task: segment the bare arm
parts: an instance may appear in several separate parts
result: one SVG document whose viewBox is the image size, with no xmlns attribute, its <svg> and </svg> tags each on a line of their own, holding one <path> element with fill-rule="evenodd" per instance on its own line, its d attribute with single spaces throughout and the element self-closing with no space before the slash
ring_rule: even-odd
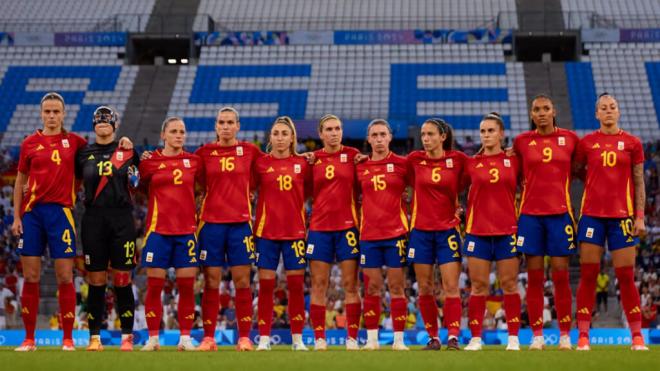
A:
<svg viewBox="0 0 660 371">
<path fill-rule="evenodd" d="M 23 233 L 23 229 L 21 219 L 21 212 L 23 197 L 24 188 L 27 183 L 27 175 L 19 171 L 18 170 L 13 192 L 14 214 L 14 221 L 11 228 L 14 235 L 18 236 Z"/>
<path fill-rule="evenodd" d="M 646 198 L 644 180 L 644 172 L 643 163 L 633 165 L 633 180 L 635 196 L 634 205 L 635 212 L 634 233 L 636 235 L 644 234 L 646 230 L 644 222 L 644 213 Z"/>
</svg>

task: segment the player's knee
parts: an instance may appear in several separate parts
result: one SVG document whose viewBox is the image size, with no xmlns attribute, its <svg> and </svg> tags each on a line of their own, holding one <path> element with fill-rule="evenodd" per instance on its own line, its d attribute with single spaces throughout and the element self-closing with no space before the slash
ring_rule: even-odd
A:
<svg viewBox="0 0 660 371">
<path fill-rule="evenodd" d="M 487 295 L 489 286 L 487 281 L 481 281 L 473 280 L 472 283 L 472 294 L 475 295 Z"/>
<path fill-rule="evenodd" d="M 204 277 L 205 283 L 205 288 L 215 289 L 219 288 L 220 278 L 210 274 L 206 274 Z"/>
<path fill-rule="evenodd" d="M 344 288 L 344 292 L 348 295 L 349 294 L 353 294 L 357 295 L 358 289 L 357 284 L 357 280 L 353 277 L 347 278 L 349 277 L 345 278 L 342 278 L 342 287 Z"/>
<path fill-rule="evenodd" d="M 389 289 L 391 296 L 398 297 L 404 296 L 404 291 L 403 286 L 399 285 L 392 285 Z"/>
<path fill-rule="evenodd" d="M 443 283 L 443 291 L 444 289 L 446 295 L 452 297 L 454 297 L 459 296 L 459 292 L 458 285 L 455 283 Z"/>
<path fill-rule="evenodd" d="M 56 279 L 58 284 L 68 284 L 73 282 L 73 276 L 72 272 L 57 272 L 56 275 Z"/>
<path fill-rule="evenodd" d="M 501 281 L 501 285 L 502 289 L 505 294 L 513 294 L 517 292 L 517 284 L 516 279 L 509 279 Z"/>
<path fill-rule="evenodd" d="M 422 280 L 418 281 L 418 285 L 419 295 L 432 295 L 433 291 L 433 286 L 430 282 L 426 281 L 420 281 Z"/>
<path fill-rule="evenodd" d="M 381 294 L 382 286 L 382 282 L 372 282 L 370 279 L 369 284 L 367 290 L 369 295 L 373 295 L 376 296 Z"/>
<path fill-rule="evenodd" d="M 38 270 L 34 269 L 25 269 L 24 267 L 23 272 L 24 280 L 28 282 L 39 282 L 40 280 L 40 274 Z"/>
<path fill-rule="evenodd" d="M 242 289 L 249 288 L 250 286 L 250 275 L 248 274 L 249 275 L 236 277 L 234 280 L 234 284 L 237 289 Z M 219 283 L 215 284 L 219 286 Z"/>
<path fill-rule="evenodd" d="M 131 282 L 131 273 L 126 271 L 116 271 L 113 276 L 113 282 L 115 287 L 123 287 L 128 286 Z"/>
</svg>

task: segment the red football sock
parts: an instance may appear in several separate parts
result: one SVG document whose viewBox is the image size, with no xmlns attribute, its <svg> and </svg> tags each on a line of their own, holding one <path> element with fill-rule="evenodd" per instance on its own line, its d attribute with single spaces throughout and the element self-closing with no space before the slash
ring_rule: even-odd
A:
<svg viewBox="0 0 660 371">
<path fill-rule="evenodd" d="M 26 340 L 35 340 L 35 331 L 37 319 L 39 302 L 40 300 L 40 282 L 24 282 L 21 298 L 22 316 L 26 334 L 25 336 Z"/>
<path fill-rule="evenodd" d="M 59 295 L 59 303 L 61 320 L 63 332 L 63 339 L 72 339 L 72 332 L 75 319 L 76 295 L 75 288 L 72 282 L 58 285 Z"/>
<path fill-rule="evenodd" d="M 458 337 L 460 333 L 460 324 L 462 313 L 462 308 L 461 299 L 458 297 L 448 297 L 445 299 L 444 312 L 444 318 L 445 326 L 448 330 L 448 335 Z"/>
<path fill-rule="evenodd" d="M 407 298 L 392 298 L 390 303 L 391 307 L 391 314 L 393 321 L 393 330 L 396 332 L 404 331 L 406 323 L 407 317 Z"/>
<path fill-rule="evenodd" d="M 181 335 L 190 335 L 195 315 L 195 308 L 194 287 L 195 277 L 184 277 L 178 278 L 177 276 L 176 280 L 179 293 L 179 298 L 177 310 L 180 332 Z"/>
<path fill-rule="evenodd" d="M 252 304 L 252 293 L 250 287 L 245 288 L 237 288 L 235 300 L 236 308 L 236 312 L 238 319 L 238 327 L 239 337 L 248 337 L 252 326 L 253 309 Z"/>
<path fill-rule="evenodd" d="M 569 281 L 569 273 L 566 269 L 554 271 L 552 273 L 552 278 L 554 286 L 555 304 L 557 315 L 559 321 L 560 335 L 568 335 L 572 324 L 572 294 Z"/>
<path fill-rule="evenodd" d="M 623 306 L 632 336 L 641 336 L 641 321 L 642 319 L 640 307 L 640 296 L 637 288 L 634 282 L 634 268 L 630 266 L 628 267 L 621 267 L 615 268 L 615 274 L 619 282 L 622 306 Z"/>
<path fill-rule="evenodd" d="M 302 334 L 302 330 L 304 326 L 305 320 L 304 295 L 304 275 L 291 275 L 287 276 L 288 296 L 288 309 L 291 331 L 292 334 Z"/>
<path fill-rule="evenodd" d="M 326 310 L 325 306 L 321 305 L 311 304 L 310 307 L 310 316 L 312 325 L 314 332 L 315 339 L 325 339 L 325 322 Z"/>
<path fill-rule="evenodd" d="M 349 338 L 357 339 L 360 324 L 361 308 L 361 303 L 347 303 L 345 306 L 346 315 L 347 319 L 347 334 Z"/>
<path fill-rule="evenodd" d="M 580 337 L 588 337 L 591 323 L 592 312 L 595 302 L 597 278 L 600 270 L 600 263 L 583 263 L 580 268 L 581 272 L 580 280 L 576 296 L 577 312 L 576 316 L 578 327 Z"/>
<path fill-rule="evenodd" d="M 275 283 L 275 279 L 260 279 L 259 283 L 258 300 L 258 320 L 259 336 L 270 336 L 273 313 L 273 296 Z"/>
<path fill-rule="evenodd" d="M 158 336 L 162 317 L 163 308 L 161 298 L 162 291 L 165 283 L 165 279 L 154 277 L 148 277 L 147 284 L 147 290 L 145 300 L 145 314 L 149 335 L 150 336 Z"/>
<path fill-rule="evenodd" d="M 544 269 L 530 269 L 528 272 L 527 303 L 527 307 L 530 326 L 532 329 L 534 336 L 543 336 L 543 319 L 544 297 L 543 293 L 544 289 Z"/>
<path fill-rule="evenodd" d="M 213 288 L 206 286 L 204 290 L 201 303 L 202 309 L 202 317 L 203 321 L 204 337 L 214 337 L 219 308 L 219 292 L 218 288 Z"/>
<path fill-rule="evenodd" d="M 482 333 L 483 320 L 485 311 L 486 296 L 480 295 L 471 295 L 469 299 L 468 306 L 468 311 L 469 327 L 473 338 L 474 337 L 481 337 Z"/>
<path fill-rule="evenodd" d="M 431 295 L 419 295 L 419 307 L 425 327 L 430 338 L 438 337 L 438 308 L 433 296 Z"/>
<path fill-rule="evenodd" d="M 508 329 L 508 334 L 511 336 L 518 336 L 519 331 L 520 327 L 521 303 L 521 299 L 519 293 L 513 294 L 504 294 L 504 309 L 506 317 Z"/>
<path fill-rule="evenodd" d="M 380 320 L 381 310 L 381 297 L 379 296 L 370 295 L 364 298 L 364 307 L 363 312 L 365 328 L 368 330 L 378 329 Z"/>
</svg>

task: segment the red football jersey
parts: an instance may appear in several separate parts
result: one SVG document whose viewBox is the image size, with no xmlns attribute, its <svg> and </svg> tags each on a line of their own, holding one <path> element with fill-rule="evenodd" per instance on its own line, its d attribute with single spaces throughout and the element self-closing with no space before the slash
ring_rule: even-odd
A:
<svg viewBox="0 0 660 371">
<path fill-rule="evenodd" d="M 86 140 L 75 134 L 71 133 L 52 135 L 43 135 L 41 128 L 24 140 L 21 145 L 18 167 L 18 171 L 28 176 L 28 189 L 23 199 L 22 208 L 23 213 L 31 210 L 34 205 L 40 203 L 56 203 L 66 207 L 72 208 L 75 202 L 76 193 L 75 172 L 75 164 L 76 152 L 87 144 Z"/>
<path fill-rule="evenodd" d="M 595 217 L 622 218 L 634 215 L 634 186 L 632 176 L 632 166 L 645 162 L 642 144 L 638 138 L 622 130 L 618 134 L 608 135 L 597 130 L 583 138 L 578 145 L 576 159 L 578 163 L 586 164 L 586 178 L 581 210 L 581 214 Z"/>
<path fill-rule="evenodd" d="M 250 196 L 250 191 L 253 186 L 252 177 L 256 160 L 261 154 L 260 150 L 251 143 L 240 142 L 236 145 L 230 146 L 221 146 L 216 143 L 209 143 L 198 149 L 195 154 L 201 157 L 204 164 L 203 169 L 202 182 L 205 186 L 205 195 L 200 214 L 201 221 L 215 223 L 230 223 L 251 222 L 252 214 Z"/>
<path fill-rule="evenodd" d="M 256 178 L 258 186 L 258 197 L 256 222 L 257 226 L 255 235 L 260 238 L 275 240 L 292 240 L 306 238 L 306 229 L 305 200 L 310 193 L 311 183 L 311 173 L 310 166 L 305 158 L 295 155 L 281 159 L 276 158 L 271 155 L 265 155 L 256 160 Z"/>
<path fill-rule="evenodd" d="M 310 226 L 310 230 L 321 231 L 340 231 L 357 226 L 356 180 L 354 158 L 359 152 L 356 148 L 342 146 L 341 150 L 331 154 L 322 149 L 314 152 L 316 161 L 312 168 L 313 184 L 313 202 Z"/>
<path fill-rule="evenodd" d="M 477 155 L 467 160 L 464 178 L 471 183 L 468 195 L 468 203 L 466 232 L 474 235 L 489 236 L 509 235 L 517 232 L 517 221 L 515 197 L 519 172 L 519 159 L 515 156 L 508 156 L 503 152 L 496 155 Z"/>
<path fill-rule="evenodd" d="M 527 131 L 515 138 L 513 147 L 522 164 L 523 183 L 523 191 L 521 199 L 520 213 L 530 215 L 545 215 L 562 214 L 568 212 L 572 214 L 572 209 L 569 192 L 571 179 L 572 162 L 579 139 L 575 133 L 566 129 L 556 128 L 554 132 L 548 135 L 541 135 L 534 131 Z"/>
<path fill-rule="evenodd" d="M 404 191 L 409 182 L 406 158 L 390 153 L 385 159 L 374 161 L 370 159 L 357 165 L 356 170 L 359 184 L 362 194 L 360 239 L 365 241 L 384 240 L 398 237 L 408 232 L 408 221 L 403 198 Z"/>
<path fill-rule="evenodd" d="M 153 152 L 152 157 L 141 162 L 139 166 L 141 177 L 140 183 L 148 188 L 149 203 L 146 223 L 147 233 L 154 232 L 165 235 L 182 235 L 194 233 L 196 228 L 195 182 L 201 178 L 203 164 L 199 156 L 184 151 L 176 156 L 166 156 L 162 154 L 161 149 Z"/>
<path fill-rule="evenodd" d="M 460 219 L 456 216 L 457 198 L 467 157 L 464 153 L 456 151 L 446 151 L 444 157 L 437 159 L 430 159 L 425 151 L 414 151 L 407 158 L 409 166 L 414 177 L 413 186 L 413 195 L 411 219 L 411 228 L 427 231 L 434 231 L 447 230 L 456 226 L 460 223 Z"/>
</svg>

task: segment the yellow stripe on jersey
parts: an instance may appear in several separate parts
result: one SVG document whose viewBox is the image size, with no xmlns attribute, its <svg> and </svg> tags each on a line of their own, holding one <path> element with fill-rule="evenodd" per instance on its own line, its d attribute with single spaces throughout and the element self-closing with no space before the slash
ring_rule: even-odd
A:
<svg viewBox="0 0 660 371">
<path fill-rule="evenodd" d="M 261 218 L 258 225 L 256 233 L 256 236 L 260 238 L 262 235 L 266 220 L 266 209 L 265 202 L 263 206 Z"/>
<path fill-rule="evenodd" d="M 406 231 L 409 231 L 407 215 L 406 215 L 404 207 L 402 203 L 403 203 L 403 200 L 401 200 L 400 203 L 400 217 L 403 225 Z"/>
<path fill-rule="evenodd" d="M 581 204 L 580 209 L 580 215 L 583 215 L 583 210 L 587 194 L 587 188 L 585 183 L 585 187 L 583 192 Z"/>
<path fill-rule="evenodd" d="M 569 190 L 570 184 L 570 175 L 569 175 L 566 180 L 565 185 L 565 194 L 567 209 L 569 215 L 572 221 L 574 229 L 575 227 L 576 229 L 576 224 L 571 201 L 570 196 L 570 188 Z"/>
<path fill-rule="evenodd" d="M 355 202 L 355 198 L 353 195 L 351 198 L 351 211 L 354 223 L 356 227 L 360 226 L 359 222 L 358 222 L 356 206 Z"/>
<path fill-rule="evenodd" d="M 525 201 L 527 187 L 526 183 L 523 187 L 523 189 L 522 194 L 520 199 L 520 203 L 516 211 L 516 216 L 519 216 L 522 211 L 523 206 Z"/>
<path fill-rule="evenodd" d="M 301 217 L 302 225 L 305 226 L 306 226 L 305 209 L 304 203 L 303 206 L 301 208 Z"/>
<path fill-rule="evenodd" d="M 72 205 L 75 205 L 76 201 L 76 181 L 74 176 L 74 179 L 72 183 L 71 194 Z"/>
<path fill-rule="evenodd" d="M 250 188 L 249 183 L 246 188 L 246 199 L 248 207 L 249 220 L 248 222 L 250 226 L 251 229 L 252 227 L 252 206 L 250 198 Z"/>
<path fill-rule="evenodd" d="M 360 221 L 359 230 L 361 236 L 363 234 L 364 220 L 364 207 L 362 206 L 360 210 Z"/>
<path fill-rule="evenodd" d="M 417 213 L 418 206 L 417 205 L 417 199 L 416 192 L 415 190 L 413 197 L 413 206 L 411 220 L 411 228 L 412 230 L 415 226 Z"/>
<path fill-rule="evenodd" d="M 145 236 L 143 243 L 143 249 L 145 245 L 146 247 L 147 241 L 151 233 L 155 231 L 157 222 L 158 215 L 158 211 L 157 200 L 154 196 L 154 204 L 152 216 L 149 226 L 149 228 Z"/>
<path fill-rule="evenodd" d="M 35 181 L 31 189 L 30 195 L 31 194 L 30 198 L 26 205 L 25 210 L 27 212 L 31 211 L 32 203 L 35 201 L 36 197 L 36 191 L 37 185 L 36 181 Z"/>
<path fill-rule="evenodd" d="M 202 201 L 202 205 L 201 205 L 199 214 L 201 219 L 202 214 L 203 216 L 204 214 L 205 208 L 208 195 L 209 195 L 209 190 L 208 185 L 206 188 L 204 197 Z"/>
<path fill-rule="evenodd" d="M 470 211 L 466 225 L 466 233 L 471 233 L 472 226 L 473 220 L 473 208 L 471 208 Z"/>
<path fill-rule="evenodd" d="M 629 217 L 633 215 L 633 203 L 630 191 L 630 178 L 627 179 L 626 188 L 626 201 L 628 213 Z"/>
<path fill-rule="evenodd" d="M 76 234 L 75 223 L 72 213 L 71 209 L 64 207 L 63 206 L 63 211 L 74 233 L 75 234 Z"/>
</svg>

